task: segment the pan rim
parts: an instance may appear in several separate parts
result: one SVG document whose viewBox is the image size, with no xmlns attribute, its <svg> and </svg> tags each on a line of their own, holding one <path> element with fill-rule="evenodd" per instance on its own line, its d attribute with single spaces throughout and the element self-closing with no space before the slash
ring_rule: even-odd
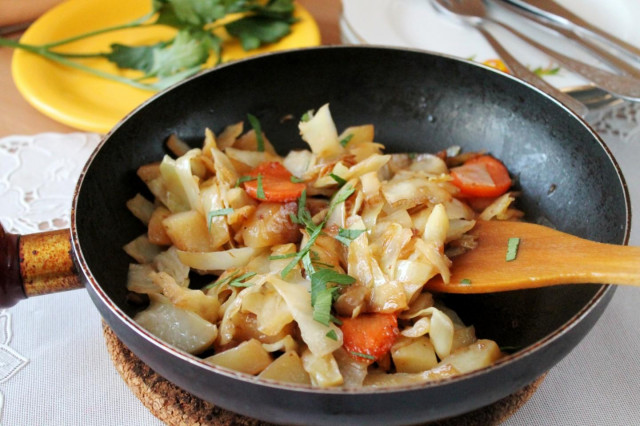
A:
<svg viewBox="0 0 640 426">
<path fill-rule="evenodd" d="M 267 57 L 296 54 L 300 52 L 344 49 L 399 51 L 430 55 L 468 64 L 495 73 L 523 85 L 551 101 L 568 113 L 584 127 L 603 150 L 613 166 L 623 191 L 625 216 L 623 244 L 628 244 L 631 225 L 631 205 L 628 187 L 619 165 L 608 146 L 586 121 L 560 102 L 522 80 L 484 65 L 449 55 L 424 50 L 371 45 L 373 46 L 322 46 L 267 53 L 221 65 L 214 69 L 206 70 L 156 94 L 132 111 L 107 133 L 93 152 L 83 168 L 74 192 L 71 214 L 71 238 L 74 252 L 80 269 L 92 291 L 116 317 L 137 335 L 158 349 L 200 368 L 251 384 L 306 393 L 350 395 L 382 394 L 422 390 L 462 381 L 506 367 L 520 360 L 525 359 L 534 353 L 549 346 L 575 327 L 611 293 L 615 292 L 615 286 L 602 285 L 585 306 L 567 321 L 564 326 L 525 348 L 500 360 L 488 367 L 472 372 L 431 382 L 410 385 L 379 388 L 335 389 L 313 388 L 309 386 L 284 384 L 258 378 L 224 368 L 211 365 L 198 358 L 165 343 L 141 327 L 112 300 L 97 281 L 85 259 L 78 234 L 77 217 L 78 201 L 86 174 L 102 148 L 119 128 L 139 111 L 160 97 L 206 74 L 243 63 L 263 60 Z"/>
</svg>

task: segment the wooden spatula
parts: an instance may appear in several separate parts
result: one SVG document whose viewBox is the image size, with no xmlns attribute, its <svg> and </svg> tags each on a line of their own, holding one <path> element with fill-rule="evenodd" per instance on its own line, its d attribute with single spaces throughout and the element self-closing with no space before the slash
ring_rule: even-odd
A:
<svg viewBox="0 0 640 426">
<path fill-rule="evenodd" d="M 428 282 L 426 287 L 429 291 L 451 293 L 486 293 L 540 287 L 563 284 L 590 283 L 640 285 L 640 247 L 623 246 L 593 242 L 539 225 L 520 222 L 479 221 L 470 233 L 478 236 L 478 244 L 476 248 L 453 258 L 452 275 L 449 283 L 445 285 L 439 275 Z M 514 260 L 506 261 L 510 237 L 520 239 Z"/>
</svg>

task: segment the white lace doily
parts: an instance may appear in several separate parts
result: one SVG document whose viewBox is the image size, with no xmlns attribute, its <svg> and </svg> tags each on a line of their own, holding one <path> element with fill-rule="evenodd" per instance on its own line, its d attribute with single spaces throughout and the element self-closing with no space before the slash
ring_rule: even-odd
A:
<svg viewBox="0 0 640 426">
<path fill-rule="evenodd" d="M 78 425 L 161 424 L 136 399 L 112 367 L 102 340 L 99 315 L 85 291 L 73 291 L 60 294 L 30 299 L 0 313 L 0 421 L 6 425 L 57 424 Z M 82 133 L 64 134 L 47 133 L 33 136 L 11 136 L 0 139 L 0 221 L 8 232 L 23 234 L 68 227 L 72 195 L 81 169 L 100 139 L 99 135 Z M 571 414 L 573 398 L 564 399 L 557 397 L 571 394 L 571 386 L 582 386 L 584 380 L 601 380 L 596 401 L 603 396 L 611 404 L 621 422 L 640 421 L 640 414 L 630 411 L 624 413 L 625 407 L 640 405 L 638 398 L 623 384 L 596 375 L 587 377 L 583 370 L 590 363 L 604 363 L 610 356 L 608 347 L 617 347 L 619 352 L 634 354 L 638 345 L 635 309 L 630 309 L 629 303 L 640 303 L 636 293 L 620 289 L 611 306 L 586 340 L 581 351 L 575 351 L 551 372 L 530 403 L 504 424 L 509 425 L 552 424 L 556 421 L 581 421 L 582 408 Z M 591 124 L 601 135 L 621 165 L 631 192 L 633 211 L 640 212 L 640 110 L 640 106 L 628 104 L 592 115 Z M 634 356 L 630 363 L 619 361 L 608 376 L 618 374 L 621 380 L 637 380 L 640 375 Z M 640 245 L 640 227 L 637 218 L 632 230 L 631 244 Z M 622 341 L 600 349 L 600 340 L 608 338 Z M 612 416 L 603 409 L 596 412 L 611 423 Z M 598 423 L 593 417 L 585 422 Z M 621 323 L 633 329 L 619 328 Z M 582 418 L 594 415 L 590 410 Z M 613 394 L 628 395 L 621 399 Z"/>
<path fill-rule="evenodd" d="M 70 207 L 74 189 L 80 173 L 89 156 L 100 141 L 100 135 L 89 133 L 57 134 L 46 133 L 34 136 L 11 136 L 0 139 L 0 197 L 3 201 L 0 205 L 0 221 L 8 232 L 24 234 L 69 227 Z"/>
</svg>

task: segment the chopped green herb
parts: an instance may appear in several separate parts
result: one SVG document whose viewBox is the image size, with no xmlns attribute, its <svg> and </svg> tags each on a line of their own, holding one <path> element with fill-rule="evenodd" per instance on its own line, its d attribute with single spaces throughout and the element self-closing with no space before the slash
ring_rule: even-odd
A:
<svg viewBox="0 0 640 426">
<path fill-rule="evenodd" d="M 346 146 L 350 141 L 353 138 L 354 134 L 352 133 L 346 136 L 342 139 L 339 142 L 341 146 L 346 147 Z"/>
<path fill-rule="evenodd" d="M 309 275 L 315 273 L 315 268 L 309 252 L 306 252 L 302 258 L 303 265 L 305 269 Z"/>
<path fill-rule="evenodd" d="M 315 303 L 313 306 L 313 319 L 319 322 L 324 325 L 329 326 L 331 317 L 331 314 L 330 314 L 333 301 L 333 291 L 329 289 L 325 289 L 318 293 L 316 297 Z"/>
<path fill-rule="evenodd" d="M 367 354 L 357 352 L 353 351 L 350 351 L 351 354 L 355 356 L 371 360 L 376 360 L 376 358 L 374 356 Z"/>
<path fill-rule="evenodd" d="M 300 224 L 300 223 L 297 216 L 292 213 L 289 213 L 289 217 L 292 223 L 296 224 Z"/>
<path fill-rule="evenodd" d="M 263 180 L 262 174 L 258 174 L 257 179 L 257 192 L 256 194 L 258 199 L 264 200 L 266 197 L 264 191 L 263 184 L 262 180 Z"/>
<path fill-rule="evenodd" d="M 302 122 L 306 122 L 310 121 L 313 115 L 313 110 L 309 110 L 302 115 L 300 121 Z"/>
<path fill-rule="evenodd" d="M 247 114 L 248 119 L 251 126 L 255 132 L 257 145 L 257 152 L 264 152 L 265 148 L 260 121 L 259 122 L 258 118 L 251 114 Z"/>
<path fill-rule="evenodd" d="M 328 283 L 333 283 L 341 285 L 349 285 L 353 284 L 357 280 L 351 276 L 346 274 L 342 274 L 332 269 L 321 269 L 311 275 L 311 280 L 312 294 L 312 304 L 314 304 L 314 288 L 322 289 L 326 288 Z"/>
<path fill-rule="evenodd" d="M 330 331 L 326 333 L 326 337 L 332 340 L 337 341 L 338 339 L 338 337 L 335 331 L 336 330 L 331 329 Z"/>
<path fill-rule="evenodd" d="M 338 318 L 332 315 L 331 316 L 331 322 L 339 326 L 343 324 L 341 320 Z"/>
<path fill-rule="evenodd" d="M 555 67 L 549 67 L 545 68 L 541 67 L 537 67 L 532 71 L 539 76 L 543 76 L 554 75 L 558 74 L 561 68 L 557 66 Z"/>
<path fill-rule="evenodd" d="M 417 155 L 416 153 L 410 153 L 409 152 L 408 157 L 412 160 L 416 159 Z"/>
<path fill-rule="evenodd" d="M 316 226 L 311 219 L 311 215 L 306 207 L 306 190 L 301 193 L 298 204 L 298 221 L 306 226 L 309 237 L 307 243 L 296 255 L 292 260 L 281 272 L 281 277 L 285 278 L 289 273 L 308 252 L 314 245 L 316 240 L 321 233 L 326 222 L 337 205 L 343 202 L 351 196 L 355 190 L 351 185 L 343 185 L 334 196 L 329 205 L 327 214 L 322 222 Z"/>
<path fill-rule="evenodd" d="M 234 287 L 248 287 L 252 285 L 251 283 L 247 283 L 247 280 L 251 278 L 256 275 L 256 272 L 248 272 L 232 279 L 229 283 L 229 286 Z"/>
<path fill-rule="evenodd" d="M 220 276 L 216 281 L 203 287 L 202 290 L 206 290 L 225 284 L 233 279 L 241 272 L 238 271 L 234 271 L 228 275 L 223 279 L 222 280 Z"/>
<path fill-rule="evenodd" d="M 285 278 L 298 263 L 308 252 L 311 248 L 322 231 L 322 227 L 318 226 L 312 234 L 310 235 L 306 245 L 300 250 L 292 260 L 281 272 L 281 277 Z"/>
<path fill-rule="evenodd" d="M 304 183 L 305 181 L 303 179 L 297 178 L 298 177 L 292 175 L 290 179 L 291 182 L 294 183 Z"/>
<path fill-rule="evenodd" d="M 219 209 L 211 211 L 207 214 L 207 221 L 209 229 L 211 229 L 212 219 L 215 217 L 228 215 L 234 212 L 234 208 L 226 208 L 222 209 Z"/>
<path fill-rule="evenodd" d="M 342 185 L 346 184 L 347 181 L 341 177 L 333 173 L 329 173 L 329 176 L 338 183 L 338 185 L 342 186 Z"/>
<path fill-rule="evenodd" d="M 336 193 L 330 203 L 325 221 L 328 220 L 336 206 L 345 201 L 355 192 L 355 188 L 350 185 L 343 185 Z"/>
<path fill-rule="evenodd" d="M 296 256 L 296 253 L 287 253 L 289 254 L 277 255 L 273 255 L 268 257 L 268 260 L 278 260 L 291 258 Z"/>
<path fill-rule="evenodd" d="M 471 280 L 466 278 L 460 280 L 460 284 L 469 285 L 471 284 Z"/>
<path fill-rule="evenodd" d="M 510 238 L 509 237 L 506 255 L 506 260 L 507 262 L 512 261 L 516 259 L 520 242 L 520 238 L 514 237 Z"/>
<path fill-rule="evenodd" d="M 361 235 L 361 234 L 367 230 L 361 229 L 349 229 L 339 228 L 338 234 L 335 238 L 343 244 L 348 247 L 352 241 Z"/>
<path fill-rule="evenodd" d="M 304 189 L 298 199 L 298 204 L 297 215 L 298 223 L 302 223 L 301 224 L 305 223 L 304 219 L 306 218 L 306 213 L 308 212 L 306 208 L 306 189 Z"/>
<path fill-rule="evenodd" d="M 314 312 L 314 319 L 326 325 L 332 319 L 331 312 L 331 306 L 335 295 L 337 295 L 338 287 L 328 287 L 328 283 L 334 283 L 340 285 L 351 285 L 356 281 L 355 278 L 348 275 L 339 273 L 331 269 L 321 269 L 311 274 L 311 302 Z M 327 297 L 330 301 L 326 301 Z"/>
<path fill-rule="evenodd" d="M 241 176 L 236 183 L 235 187 L 239 187 L 242 183 L 255 180 L 257 179 L 256 177 L 245 175 L 246 176 Z"/>
</svg>

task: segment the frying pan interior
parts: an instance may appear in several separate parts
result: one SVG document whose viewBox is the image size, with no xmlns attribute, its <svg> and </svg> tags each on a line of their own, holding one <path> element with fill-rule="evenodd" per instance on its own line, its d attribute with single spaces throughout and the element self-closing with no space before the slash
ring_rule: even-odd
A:
<svg viewBox="0 0 640 426">
<path fill-rule="evenodd" d="M 519 204 L 529 221 L 540 222 L 589 239 L 614 243 L 627 242 L 629 217 L 627 197 L 623 181 L 613 160 L 590 129 L 558 103 L 506 75 L 468 62 L 421 52 L 371 47 L 332 47 L 268 55 L 223 67 L 200 75 L 154 98 L 118 126 L 106 139 L 86 169 L 76 201 L 74 228 L 80 262 L 88 265 L 91 294 L 111 326 L 125 339 L 129 332 L 118 311 L 133 315 L 136 308 L 127 303 L 125 284 L 129 259 L 121 247 L 146 230 L 127 210 L 124 203 L 136 193 L 146 191 L 136 177 L 137 166 L 163 158 L 165 140 L 173 132 L 196 147 L 201 145 L 206 126 L 218 133 L 228 124 L 245 120 L 248 112 L 258 117 L 267 136 L 281 154 L 304 147 L 296 127 L 301 114 L 328 102 L 339 131 L 350 125 L 374 123 L 377 141 L 383 143 L 389 152 L 435 152 L 457 144 L 465 151 L 486 150 L 502 160 L 516 179 L 522 192 Z M 495 339 L 501 345 L 527 348 L 554 334 L 608 290 L 598 285 L 579 285 L 487 295 L 445 297 L 467 323 L 476 325 L 478 337 Z M 583 335 L 557 351 L 559 357 L 569 351 Z M 534 378 L 546 370 L 531 372 L 523 381 Z M 539 368 L 547 368 L 558 359 L 541 362 Z"/>
</svg>

